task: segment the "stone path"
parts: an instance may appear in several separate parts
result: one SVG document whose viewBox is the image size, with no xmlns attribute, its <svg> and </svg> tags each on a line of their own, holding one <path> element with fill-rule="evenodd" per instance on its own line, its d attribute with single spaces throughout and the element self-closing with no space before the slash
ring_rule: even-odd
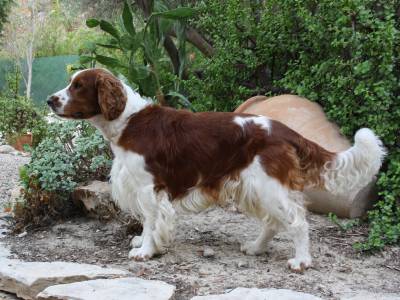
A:
<svg viewBox="0 0 400 300">
<path fill-rule="evenodd" d="M 156 300 L 166 300 L 171 299 L 175 291 L 175 287 L 161 281 L 153 281 L 136 278 L 119 278 L 117 279 L 103 279 L 79 282 L 52 286 L 46 289 L 36 297 L 40 300 L 59 299 L 59 300 L 72 298 L 75 300 Z"/>
</svg>

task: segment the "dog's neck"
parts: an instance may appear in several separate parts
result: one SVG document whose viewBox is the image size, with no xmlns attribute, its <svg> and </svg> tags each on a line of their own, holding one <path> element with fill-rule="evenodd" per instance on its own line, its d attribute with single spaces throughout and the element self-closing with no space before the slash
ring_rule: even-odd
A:
<svg viewBox="0 0 400 300">
<path fill-rule="evenodd" d="M 151 104 L 151 101 L 143 98 L 137 93 L 133 91 L 130 87 L 125 84 L 123 84 L 127 97 L 127 101 L 124 110 L 120 116 L 116 119 L 111 121 L 106 120 L 101 114 L 93 117 L 88 120 L 91 124 L 101 131 L 105 139 L 109 141 L 113 144 L 117 144 L 118 140 L 124 129 L 131 115 L 139 111 L 147 106 Z"/>
</svg>

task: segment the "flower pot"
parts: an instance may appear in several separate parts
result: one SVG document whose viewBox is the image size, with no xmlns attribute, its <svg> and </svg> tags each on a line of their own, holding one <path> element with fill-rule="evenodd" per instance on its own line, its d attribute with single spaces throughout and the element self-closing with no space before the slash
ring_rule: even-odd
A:
<svg viewBox="0 0 400 300">
<path fill-rule="evenodd" d="M 20 151 L 24 151 L 24 145 L 32 146 L 32 141 L 33 141 L 31 132 L 26 134 L 20 135 L 15 137 L 14 139 L 16 140 L 10 145 L 13 146 L 16 150 Z"/>
</svg>

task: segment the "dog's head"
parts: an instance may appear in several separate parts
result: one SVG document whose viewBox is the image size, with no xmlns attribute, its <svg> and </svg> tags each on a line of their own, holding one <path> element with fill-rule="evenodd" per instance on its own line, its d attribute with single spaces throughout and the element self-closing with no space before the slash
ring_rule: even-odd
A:
<svg viewBox="0 0 400 300">
<path fill-rule="evenodd" d="M 118 118 L 124 110 L 127 100 L 126 92 L 121 81 L 109 72 L 103 69 L 88 69 L 79 71 L 72 76 L 70 83 L 67 87 L 55 93 L 48 98 L 47 103 L 56 114 L 62 117 L 74 119 L 88 119 L 101 114 L 106 120 L 111 121 Z"/>
</svg>

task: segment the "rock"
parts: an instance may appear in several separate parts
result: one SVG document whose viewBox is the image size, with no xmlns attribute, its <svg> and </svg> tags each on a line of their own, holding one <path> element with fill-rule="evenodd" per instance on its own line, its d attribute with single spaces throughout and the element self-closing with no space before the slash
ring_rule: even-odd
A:
<svg viewBox="0 0 400 300">
<path fill-rule="evenodd" d="M 15 295 L 7 293 L 0 292 L 0 299 L 3 300 L 18 300 L 20 299 L 15 296 Z"/>
<path fill-rule="evenodd" d="M 306 293 L 298 292 L 286 289 L 268 289 L 246 288 L 237 288 L 232 291 L 226 294 L 215 295 L 201 296 L 197 296 L 192 298 L 191 300 L 264 300 L 268 299 L 291 300 L 323 300 L 320 298 Z"/>
<path fill-rule="evenodd" d="M 27 232 L 25 231 L 19 234 L 18 235 L 19 238 L 25 237 L 27 234 Z"/>
<path fill-rule="evenodd" d="M 21 192 L 22 186 L 21 186 L 18 184 L 16 184 L 14 188 L 11 190 L 10 194 L 9 203 L 11 204 L 11 208 L 14 208 L 15 204 L 19 201 L 21 201 Z"/>
<path fill-rule="evenodd" d="M 321 107 L 316 103 L 294 95 L 282 95 L 269 98 L 262 96 L 257 96 L 249 99 L 240 105 L 235 111 L 239 113 L 247 113 L 261 115 L 280 121 L 306 138 L 333 152 L 339 152 L 347 149 L 352 145 L 345 137 L 341 135 L 338 126 L 328 120 L 325 115 Z M 377 198 L 377 194 L 374 180 L 356 194 L 344 196 L 336 196 L 324 190 L 314 189 L 306 192 L 309 202 L 308 209 L 314 212 L 321 213 L 327 213 L 332 212 L 341 217 L 353 218 L 362 216 L 373 204 Z"/>
<path fill-rule="evenodd" d="M 245 261 L 241 261 L 237 262 L 237 267 L 240 268 L 247 268 L 249 267 L 249 263 Z"/>
<path fill-rule="evenodd" d="M 363 291 L 355 295 L 347 297 L 341 297 L 340 300 L 377 300 L 375 299 L 384 300 L 400 300 L 400 295 L 398 294 L 375 293 L 365 291 Z"/>
<path fill-rule="evenodd" d="M 175 287 L 161 281 L 146 280 L 139 278 L 121 278 L 119 279 L 104 279 L 85 281 L 75 283 L 58 285 L 52 286 L 47 288 L 37 296 L 39 300 L 62 300 L 66 299 L 83 300 L 166 300 L 171 299 L 175 291 Z"/>
<path fill-rule="evenodd" d="M 9 256 L 10 256 L 11 253 L 10 252 L 3 243 L 0 243 L 0 262 L 1 262 Z"/>
<path fill-rule="evenodd" d="M 203 255 L 204 257 L 208 257 L 210 258 L 215 256 L 215 253 L 213 249 L 209 247 L 205 247 L 203 251 Z"/>
<path fill-rule="evenodd" d="M 1 145 L 0 148 L 0 153 L 4 154 L 8 154 L 16 151 L 12 146 L 6 145 Z"/>
<path fill-rule="evenodd" d="M 85 208 L 88 212 L 90 216 L 99 217 L 107 219 L 111 218 L 117 214 L 117 210 L 111 198 L 111 188 L 109 182 L 94 181 L 89 184 L 84 186 L 80 186 L 75 189 L 72 194 L 73 201 L 82 202 Z"/>
<path fill-rule="evenodd" d="M 63 262 L 24 262 L 17 260 L 8 259 L 4 258 L 0 258 L 0 290 L 11 292 L 24 299 L 35 299 L 37 294 L 49 286 L 57 284 L 68 283 L 94 279 L 105 278 L 126 277 L 129 273 L 123 270 L 108 268 L 104 268 L 94 265 L 82 264 Z"/>
</svg>

